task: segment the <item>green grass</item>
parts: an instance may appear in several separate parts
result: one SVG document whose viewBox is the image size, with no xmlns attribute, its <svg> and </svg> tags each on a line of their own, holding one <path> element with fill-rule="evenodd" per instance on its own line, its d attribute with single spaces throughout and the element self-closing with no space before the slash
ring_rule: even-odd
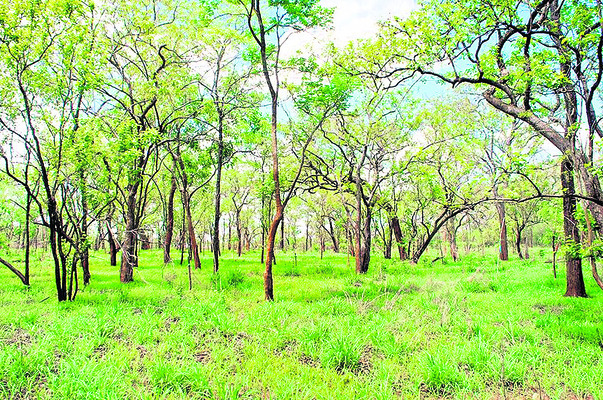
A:
<svg viewBox="0 0 603 400">
<path fill-rule="evenodd" d="M 603 293 L 586 277 L 589 299 L 564 299 L 564 275 L 554 279 L 543 254 L 526 261 L 496 262 L 495 256 L 465 256 L 461 262 L 424 262 L 415 266 L 374 256 L 367 276 L 353 274 L 353 260 L 342 254 L 308 254 L 278 253 L 275 269 L 275 303 L 264 303 L 259 253 L 251 252 L 240 259 L 229 253 L 223 257 L 219 277 L 211 274 L 211 254 L 204 254 L 201 270 L 194 271 L 192 292 L 188 290 L 187 267 L 174 264 L 163 266 L 161 251 L 143 251 L 134 284 L 120 285 L 117 267 L 110 267 L 105 253 L 92 254 L 92 284 L 79 293 L 75 303 L 56 303 L 48 260 L 35 259 L 31 289 L 25 290 L 7 270 L 0 268 L 0 398 L 99 399 L 263 398 L 280 399 L 505 398 L 603 398 Z"/>
</svg>

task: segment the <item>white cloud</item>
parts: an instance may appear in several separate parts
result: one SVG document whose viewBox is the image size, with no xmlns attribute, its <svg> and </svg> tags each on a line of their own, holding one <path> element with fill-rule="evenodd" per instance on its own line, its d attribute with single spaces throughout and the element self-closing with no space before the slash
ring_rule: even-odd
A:
<svg viewBox="0 0 603 400">
<path fill-rule="evenodd" d="M 417 7 L 415 0 L 324 0 L 320 2 L 322 6 L 335 8 L 334 19 L 334 30 L 332 33 L 334 41 L 337 45 L 345 45 L 348 41 L 365 37 L 369 37 L 377 31 L 377 22 L 394 16 L 401 17 L 405 17 L 409 15 L 411 11 Z"/>
<path fill-rule="evenodd" d="M 362 38 L 369 38 L 378 31 L 378 22 L 385 20 L 394 16 L 405 17 L 409 15 L 411 11 L 417 7 L 415 0 L 321 0 L 321 6 L 335 8 L 333 26 L 333 30 L 326 32 L 322 30 L 315 30 L 294 34 L 287 42 L 283 49 L 283 57 L 293 56 L 298 51 L 302 51 L 307 48 L 319 46 L 318 50 L 329 42 L 333 42 L 339 47 L 345 46 L 350 41 Z"/>
</svg>

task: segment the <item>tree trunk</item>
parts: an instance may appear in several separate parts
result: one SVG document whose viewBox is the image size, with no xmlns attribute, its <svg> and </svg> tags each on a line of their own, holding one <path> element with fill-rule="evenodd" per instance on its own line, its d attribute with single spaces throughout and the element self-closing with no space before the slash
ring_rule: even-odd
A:
<svg viewBox="0 0 603 400">
<path fill-rule="evenodd" d="M 575 192 L 574 186 L 573 167 L 570 161 L 565 157 L 561 164 L 561 182 L 564 195 L 563 200 L 564 230 L 567 249 L 566 252 L 566 289 L 565 296 L 572 297 L 587 297 L 585 289 L 581 262 L 581 258 L 579 253 L 580 247 L 580 234 L 577 221 L 575 217 L 576 207 L 576 200 L 573 196 Z"/>
<path fill-rule="evenodd" d="M 199 250 L 195 234 L 190 205 L 190 200 L 188 197 L 188 193 L 184 192 L 183 191 L 182 196 L 187 198 L 185 202 L 185 211 L 187 222 L 187 226 L 190 243 L 190 249 L 191 249 L 194 262 L 195 269 L 200 269 L 201 267 L 199 255 Z"/>
<path fill-rule="evenodd" d="M 393 234 L 390 220 L 388 220 L 388 225 L 386 229 L 384 240 L 384 258 L 387 259 L 391 259 L 392 257 L 392 244 Z"/>
<path fill-rule="evenodd" d="M 268 235 L 266 255 L 266 269 L 264 275 L 264 283 L 265 299 L 272 302 L 274 299 L 273 289 L 272 266 L 274 258 L 274 249 L 276 234 L 283 215 L 282 210 L 282 205 L 279 205 L 280 201 L 280 198 L 276 205 L 276 212 L 269 229 Z"/>
<path fill-rule="evenodd" d="M 282 219 L 280 227 L 281 229 L 280 248 L 281 252 L 285 250 L 285 228 L 284 214 Z"/>
<path fill-rule="evenodd" d="M 241 210 L 237 210 L 236 213 L 236 222 L 237 242 L 237 249 L 238 257 L 241 257 L 242 253 L 242 244 L 243 246 L 242 239 L 242 230 L 240 214 Z"/>
<path fill-rule="evenodd" d="M 364 226 L 362 223 L 362 206 L 363 202 L 362 197 L 362 191 L 360 181 L 357 177 L 356 190 L 356 212 L 357 210 L 356 218 L 356 273 L 361 274 L 365 274 L 368 270 L 370 259 L 371 233 L 370 227 L 371 221 L 371 211 L 367 206 Z"/>
<path fill-rule="evenodd" d="M 228 250 L 231 250 L 232 248 L 232 220 L 229 213 L 228 235 Z"/>
<path fill-rule="evenodd" d="M 215 196 L 214 219 L 212 240 L 213 262 L 213 269 L 214 273 L 218 273 L 219 269 L 220 236 L 219 235 L 219 226 L 221 215 L 221 181 L 223 158 L 223 152 L 224 148 L 223 137 L 222 114 L 219 113 L 220 116 L 218 130 L 218 143 L 217 166 L 216 177 Z"/>
<path fill-rule="evenodd" d="M 261 248 L 260 263 L 264 263 L 266 240 L 266 230 L 265 205 L 265 198 L 263 193 L 262 192 L 261 205 Z"/>
<path fill-rule="evenodd" d="M 408 256 L 404 246 L 403 241 L 402 233 L 398 217 L 394 215 L 390 220 L 390 224 L 392 228 L 396 242 L 399 254 L 400 260 L 407 260 Z"/>
<path fill-rule="evenodd" d="M 81 232 L 81 236 L 79 246 L 81 246 L 80 253 L 80 261 L 82 269 L 83 281 L 85 286 L 90 283 L 89 256 L 88 229 L 88 198 L 87 187 L 86 185 L 84 172 L 81 168 L 79 171 L 81 197 L 82 217 L 80 228 Z"/>
<path fill-rule="evenodd" d="M 304 250 L 306 252 L 308 252 L 309 248 L 309 221 L 306 221 L 305 241 Z"/>
<path fill-rule="evenodd" d="M 524 259 L 524 255 L 521 248 L 522 236 L 522 232 L 524 228 L 524 227 L 517 224 L 516 227 L 516 238 L 515 242 L 516 250 L 520 259 Z"/>
<path fill-rule="evenodd" d="M 107 222 L 108 238 L 109 245 L 110 261 L 110 265 L 112 266 L 116 266 L 117 264 L 117 253 L 119 249 L 118 245 L 114 237 L 110 223 L 110 218 Z"/>
<path fill-rule="evenodd" d="M 505 204 L 501 202 L 497 202 L 495 205 L 497 210 L 499 221 L 500 232 L 499 253 L 499 259 L 503 261 L 508 261 L 508 243 L 507 234 L 506 217 L 506 213 Z"/>
<path fill-rule="evenodd" d="M 453 260 L 454 261 L 458 261 L 459 257 L 458 254 L 458 250 L 456 234 L 456 218 L 452 217 L 454 218 L 449 219 L 446 224 L 446 228 L 447 238 L 449 242 L 450 254 Z"/>
<path fill-rule="evenodd" d="M 122 247 L 122 255 L 120 271 L 120 281 L 124 283 L 133 282 L 133 269 L 138 266 L 137 248 L 138 232 L 138 227 L 136 221 L 136 215 L 137 203 L 136 199 L 138 186 L 136 185 L 128 185 L 128 192 L 126 214 L 126 225 Z"/>
<path fill-rule="evenodd" d="M 31 209 L 32 199 L 28 192 L 26 197 L 25 234 L 25 266 L 23 283 L 28 286 L 30 285 L 30 229 Z"/>
<path fill-rule="evenodd" d="M 0 264 L 2 264 L 5 266 L 19 278 L 24 285 L 28 286 L 30 285 L 29 280 L 29 278 L 10 263 L 0 257 Z"/>
<path fill-rule="evenodd" d="M 188 178 L 179 148 L 177 148 L 174 156 L 180 170 L 182 183 L 181 194 L 187 226 L 190 248 L 194 262 L 195 269 L 200 269 L 201 267 L 199 255 L 199 250 L 195 234 L 191 211 L 190 200 L 191 200 L 188 189 Z"/>
<path fill-rule="evenodd" d="M 339 244 L 336 237 L 335 232 L 332 221 L 329 217 L 329 232 L 328 232 L 332 242 L 333 246 L 333 250 L 335 253 L 339 253 L 340 249 L 339 248 Z"/>
<path fill-rule="evenodd" d="M 164 243 L 164 264 L 170 263 L 171 259 L 171 245 L 173 237 L 174 225 L 174 200 L 175 194 L 177 187 L 176 180 L 175 176 L 171 176 L 171 184 L 170 191 L 168 197 L 167 207 L 166 212 L 166 231 Z"/>
</svg>

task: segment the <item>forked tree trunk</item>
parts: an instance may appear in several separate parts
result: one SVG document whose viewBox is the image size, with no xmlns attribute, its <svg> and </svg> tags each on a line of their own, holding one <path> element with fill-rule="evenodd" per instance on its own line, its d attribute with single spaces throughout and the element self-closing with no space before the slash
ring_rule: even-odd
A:
<svg viewBox="0 0 603 400">
<path fill-rule="evenodd" d="M 192 219 L 192 215 L 190 201 L 191 200 L 188 188 L 188 178 L 179 148 L 177 148 L 174 157 L 175 157 L 175 161 L 179 167 L 179 171 L 181 175 L 182 186 L 181 189 L 181 194 L 189 239 L 190 249 L 194 262 L 195 269 L 200 269 L 201 267 L 198 247 Z"/>
<path fill-rule="evenodd" d="M 190 199 L 188 198 L 188 194 L 185 190 L 181 195 L 186 198 L 185 205 L 184 203 L 187 223 L 187 228 L 189 237 L 189 241 L 192 254 L 194 262 L 195 269 L 200 269 L 201 267 L 198 247 L 192 219 L 192 215 L 190 205 Z"/>
</svg>

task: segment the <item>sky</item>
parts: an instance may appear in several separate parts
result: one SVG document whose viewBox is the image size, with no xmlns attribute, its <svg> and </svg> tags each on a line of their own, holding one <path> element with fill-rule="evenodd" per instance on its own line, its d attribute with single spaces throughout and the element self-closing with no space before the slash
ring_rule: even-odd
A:
<svg viewBox="0 0 603 400">
<path fill-rule="evenodd" d="M 334 40 L 337 45 L 343 45 L 352 40 L 365 37 L 369 37 L 377 31 L 377 22 L 394 16 L 405 17 L 417 6 L 415 0 L 322 0 L 320 4 L 325 7 L 335 7 L 334 20 L 334 30 L 331 34 Z"/>
<path fill-rule="evenodd" d="M 297 50 L 301 51 L 309 45 L 310 47 L 323 46 L 329 42 L 333 42 L 339 47 L 343 47 L 350 41 L 362 38 L 367 38 L 378 31 L 378 22 L 394 16 L 403 17 L 408 16 L 411 11 L 417 7 L 416 1 L 412 0 L 321 0 L 321 6 L 335 9 L 334 13 L 333 30 L 327 32 L 316 30 L 293 35 L 283 49 L 283 56 L 293 56 Z"/>
</svg>

